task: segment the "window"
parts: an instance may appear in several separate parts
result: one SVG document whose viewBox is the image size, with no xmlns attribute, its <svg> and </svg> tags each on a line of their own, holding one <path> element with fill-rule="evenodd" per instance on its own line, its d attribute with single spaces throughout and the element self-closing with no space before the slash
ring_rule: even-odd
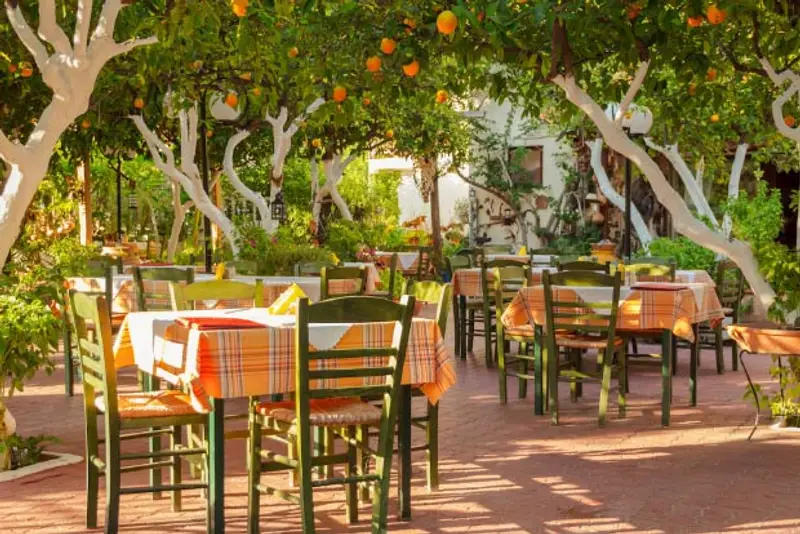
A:
<svg viewBox="0 0 800 534">
<path fill-rule="evenodd" d="M 522 184 L 543 185 L 543 146 L 530 146 L 528 147 L 517 147 L 509 149 L 509 171 L 512 181 L 518 184 Z"/>
</svg>

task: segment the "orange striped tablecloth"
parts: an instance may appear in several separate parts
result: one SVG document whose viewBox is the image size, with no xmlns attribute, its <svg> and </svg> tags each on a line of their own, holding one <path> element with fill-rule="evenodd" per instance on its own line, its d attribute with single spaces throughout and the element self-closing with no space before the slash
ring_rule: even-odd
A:
<svg viewBox="0 0 800 534">
<path fill-rule="evenodd" d="M 690 288 L 673 291 L 635 289 L 628 287 L 621 288 L 617 328 L 635 330 L 670 330 L 677 336 L 690 341 L 694 341 L 693 324 L 708 321 L 721 321 L 724 317 L 722 306 L 713 288 L 705 284 L 688 284 Z M 529 324 L 528 309 L 536 325 L 545 325 L 546 317 L 543 286 L 539 285 L 521 289 L 512 302 L 506 309 L 502 317 L 503 324 L 507 327 L 521 326 Z M 593 294 L 589 302 L 598 302 L 611 299 L 613 288 L 579 288 L 558 286 L 554 288 L 556 300 L 566 302 L 582 302 L 580 291 L 590 290 Z"/>
<path fill-rule="evenodd" d="M 190 385 L 193 399 L 199 409 L 209 409 L 208 396 L 216 398 L 234 398 L 292 392 L 294 388 L 294 328 L 290 317 L 271 320 L 264 309 L 252 309 L 234 316 L 266 323 L 263 328 L 250 328 L 215 330 L 197 330 L 180 326 L 175 321 L 178 317 L 219 315 L 219 311 L 173 312 L 142 312 L 129 314 L 116 338 L 114 348 L 115 363 L 118 368 L 134 365 L 143 370 L 172 382 Z M 435 403 L 456 381 L 453 359 L 434 320 L 414 318 L 403 375 L 403 384 L 419 385 L 430 401 Z M 395 323 L 350 324 L 341 334 L 334 346 L 338 348 L 385 347 L 391 344 Z M 325 387 L 345 387 L 353 384 L 351 379 L 325 380 Z M 337 366 L 344 364 L 363 365 L 359 360 L 344 360 L 324 363 Z"/>
<path fill-rule="evenodd" d="M 460 269 L 455 272 L 453 278 L 453 291 L 455 295 L 470 297 L 482 297 L 481 274 L 482 270 L 479 268 L 468 268 L 466 269 Z M 535 267 L 531 269 L 532 284 L 540 284 L 542 280 L 542 273 L 552 268 L 545 267 Z M 491 270 L 487 270 L 487 277 L 490 282 L 493 280 L 493 274 Z"/>
</svg>

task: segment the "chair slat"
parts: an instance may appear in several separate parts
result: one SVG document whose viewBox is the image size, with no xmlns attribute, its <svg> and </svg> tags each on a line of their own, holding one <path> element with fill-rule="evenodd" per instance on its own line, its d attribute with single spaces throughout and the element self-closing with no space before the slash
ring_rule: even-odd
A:
<svg viewBox="0 0 800 534">
<path fill-rule="evenodd" d="M 391 375 L 395 367 L 365 367 L 363 368 L 326 369 L 320 370 L 313 370 L 309 371 L 309 379 L 338 378 L 347 378 L 370 377 Z"/>
</svg>

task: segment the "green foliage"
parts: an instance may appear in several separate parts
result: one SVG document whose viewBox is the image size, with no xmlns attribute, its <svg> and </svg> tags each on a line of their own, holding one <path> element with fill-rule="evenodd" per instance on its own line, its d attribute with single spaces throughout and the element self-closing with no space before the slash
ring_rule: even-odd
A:
<svg viewBox="0 0 800 534">
<path fill-rule="evenodd" d="M 401 180 L 400 172 L 394 171 L 381 171 L 368 177 L 367 159 L 363 157 L 352 162 L 347 168 L 338 187 L 339 191 L 353 214 L 354 219 L 368 223 L 397 224 L 400 213 L 397 190 Z"/>
<path fill-rule="evenodd" d="M 549 244 L 549 246 L 558 250 L 560 255 L 571 256 L 581 256 L 591 254 L 591 245 L 600 241 L 601 237 L 600 231 L 596 226 L 581 226 L 574 234 L 564 234 L 558 237 Z"/>
<path fill-rule="evenodd" d="M 343 261 L 349 261 L 354 260 L 358 251 L 365 245 L 369 245 L 364 233 L 365 227 L 359 223 L 341 220 L 328 223 L 327 231 L 327 238 L 325 244 L 332 251 Z"/>
<path fill-rule="evenodd" d="M 662 237 L 653 240 L 650 244 L 648 250 L 639 250 L 636 254 L 637 257 L 647 256 L 666 257 L 674 258 L 676 260 L 678 269 L 693 270 L 704 270 L 712 274 L 715 263 L 715 254 L 711 251 L 699 245 L 685 237 L 680 236 L 675 238 Z"/>
<path fill-rule="evenodd" d="M 264 230 L 255 224 L 247 226 L 241 226 L 239 230 L 239 242 L 240 250 L 238 259 L 256 262 L 258 275 L 293 275 L 295 264 L 307 262 L 321 262 L 332 261 L 332 255 L 330 250 L 312 245 L 308 243 L 298 243 L 291 240 L 282 239 L 278 236 L 268 236 Z"/>
<path fill-rule="evenodd" d="M 17 469 L 41 462 L 45 454 L 45 448 L 47 444 L 56 444 L 62 441 L 58 438 L 54 436 L 39 435 L 35 436 L 23 437 L 15 433 L 0 441 L 0 458 L 7 452 L 10 452 L 10 469 Z"/>
</svg>

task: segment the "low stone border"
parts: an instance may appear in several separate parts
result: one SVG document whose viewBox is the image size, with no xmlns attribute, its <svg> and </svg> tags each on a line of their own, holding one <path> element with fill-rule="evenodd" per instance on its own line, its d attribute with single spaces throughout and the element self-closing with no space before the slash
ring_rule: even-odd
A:
<svg viewBox="0 0 800 534">
<path fill-rule="evenodd" d="M 72 454 L 48 452 L 44 454 L 52 458 L 32 465 L 13 470 L 5 471 L 0 471 L 0 484 L 60 467 L 75 464 L 81 462 L 84 458 Z"/>
</svg>

